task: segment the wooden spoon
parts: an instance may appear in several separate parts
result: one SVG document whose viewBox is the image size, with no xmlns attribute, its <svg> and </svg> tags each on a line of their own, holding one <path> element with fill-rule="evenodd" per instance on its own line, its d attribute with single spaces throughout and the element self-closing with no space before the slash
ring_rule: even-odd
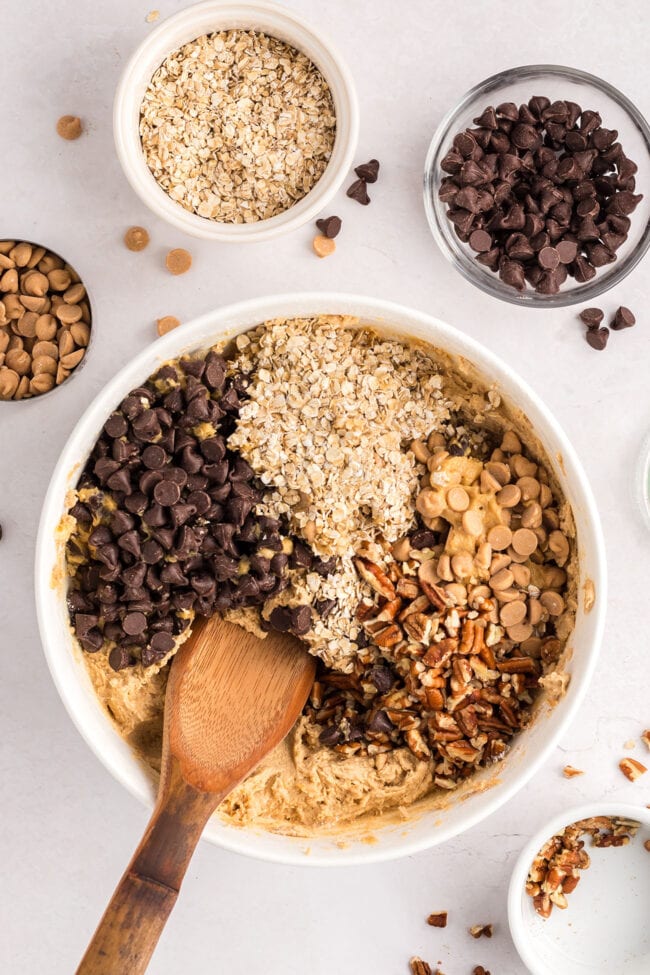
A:
<svg viewBox="0 0 650 975">
<path fill-rule="evenodd" d="M 227 794 L 287 735 L 301 712 L 313 683 L 316 663 L 296 638 L 273 632 L 261 640 L 240 627 L 215 617 L 198 623 L 173 660 L 166 692 L 161 775 L 156 806 L 137 850 L 118 885 L 77 971 L 77 975 L 139 975 L 144 972 L 177 898 L 180 885 L 207 820 Z"/>
</svg>

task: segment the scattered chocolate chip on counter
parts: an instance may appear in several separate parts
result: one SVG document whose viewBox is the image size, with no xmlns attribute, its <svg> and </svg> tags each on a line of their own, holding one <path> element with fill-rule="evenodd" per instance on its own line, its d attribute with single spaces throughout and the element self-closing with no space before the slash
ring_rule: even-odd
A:
<svg viewBox="0 0 650 975">
<path fill-rule="evenodd" d="M 185 273 L 191 268 L 192 262 L 192 255 L 185 249 L 181 248 L 177 248 L 169 251 L 166 257 L 165 264 L 168 271 L 173 275 L 180 275 Z"/>
<path fill-rule="evenodd" d="M 64 115 L 59 118 L 56 125 L 57 134 L 66 141 L 73 141 L 77 139 L 81 136 L 83 130 L 82 123 L 79 117 L 71 115 Z"/>
<path fill-rule="evenodd" d="M 347 196 L 364 206 L 369 204 L 371 201 L 367 191 L 367 186 L 364 180 L 358 179 L 350 186 L 346 192 Z"/>
<path fill-rule="evenodd" d="M 480 937 L 492 938 L 493 932 L 493 924 L 486 924 L 484 925 L 475 925 L 469 928 L 469 932 L 472 938 L 477 939 L 482 938 Z"/>
<path fill-rule="evenodd" d="M 438 193 L 458 237 L 476 252 L 475 259 L 495 273 L 509 286 L 523 292 L 528 284 L 539 294 L 555 295 L 569 275 L 582 284 L 595 276 L 599 268 L 616 260 L 616 253 L 628 237 L 631 215 L 643 196 L 634 193 L 637 165 L 625 155 L 616 130 L 603 128 L 599 112 L 584 110 L 574 102 L 536 96 L 518 107 L 513 102 L 487 107 L 470 128 L 456 134 L 440 166 L 445 173 Z"/>
<path fill-rule="evenodd" d="M 379 161 L 375 159 L 372 159 L 367 163 L 362 164 L 356 167 L 354 171 L 357 176 L 366 183 L 373 183 L 377 181 L 380 165 Z"/>
<path fill-rule="evenodd" d="M 34 243 L 0 240 L 0 400 L 21 400 L 43 394 L 64 382 L 83 359 L 90 339 L 91 315 L 84 286 L 73 268 L 57 255 Z"/>
<path fill-rule="evenodd" d="M 336 249 L 336 245 L 334 240 L 324 235 L 317 235 L 314 239 L 312 245 L 314 251 L 319 258 L 324 258 L 334 253 Z"/>
<path fill-rule="evenodd" d="M 647 772 L 647 767 L 640 762 L 632 758 L 626 757 L 619 762 L 619 767 L 621 771 L 626 777 L 630 781 L 634 782 Z"/>
<path fill-rule="evenodd" d="M 481 965 L 477 965 L 473 970 L 473 975 L 491 975 L 491 973 Z"/>
<path fill-rule="evenodd" d="M 583 323 L 590 329 L 599 327 L 604 319 L 604 313 L 600 308 L 594 307 L 590 307 L 581 311 L 579 316 Z"/>
<path fill-rule="evenodd" d="M 433 927 L 440 928 L 444 928 L 447 926 L 448 914 L 447 910 L 440 912 L 432 912 L 427 918 L 427 924 Z"/>
<path fill-rule="evenodd" d="M 633 326 L 636 322 L 636 318 L 630 309 L 621 305 L 617 310 L 614 317 L 609 326 L 614 330 L 619 331 Z"/>
<path fill-rule="evenodd" d="M 174 316 L 165 316 L 157 320 L 157 329 L 159 336 L 163 336 L 174 329 L 180 326 L 180 320 Z"/>
<path fill-rule="evenodd" d="M 606 326 L 599 328 L 589 328 L 585 335 L 587 343 L 594 349 L 598 351 L 601 351 L 605 349 L 607 345 L 609 337 L 609 330 Z"/>
<path fill-rule="evenodd" d="M 567 895 L 574 891 L 580 879 L 580 871 L 588 868 L 591 861 L 582 836 L 591 835 L 593 846 L 601 848 L 626 846 L 641 826 L 639 822 L 618 817 L 596 816 L 573 823 L 548 841 L 537 854 L 530 868 L 525 886 L 526 893 L 533 898 L 534 910 L 544 919 L 549 919 L 554 906 L 563 909 L 568 907 Z"/>
<path fill-rule="evenodd" d="M 148 245 L 150 241 L 150 237 L 148 231 L 144 228 L 140 226 L 133 226 L 128 228 L 124 236 L 124 242 L 128 250 L 135 252 L 143 251 Z"/>
<path fill-rule="evenodd" d="M 566 765 L 563 769 L 563 774 L 565 778 L 572 778 L 580 776 L 584 774 L 583 770 L 579 770 L 570 765 Z"/>
<path fill-rule="evenodd" d="M 316 221 L 316 226 L 320 231 L 322 235 L 330 239 L 334 239 L 339 233 L 341 229 L 342 223 L 341 219 L 337 215 L 333 215 L 327 218 L 321 218 Z"/>
<path fill-rule="evenodd" d="M 0 525 L 0 541 L 2 540 L 3 534 L 3 529 L 1 523 Z"/>
</svg>

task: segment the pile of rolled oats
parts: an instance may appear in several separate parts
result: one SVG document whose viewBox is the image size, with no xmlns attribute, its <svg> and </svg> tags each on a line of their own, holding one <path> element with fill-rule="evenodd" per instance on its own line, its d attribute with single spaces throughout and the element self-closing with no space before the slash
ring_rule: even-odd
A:
<svg viewBox="0 0 650 975">
<path fill-rule="evenodd" d="M 378 536 L 391 543 L 411 527 L 415 518 L 414 499 L 419 487 L 419 464 L 403 446 L 448 421 L 451 406 L 442 393 L 442 377 L 431 357 L 422 349 L 360 329 L 345 328 L 346 319 L 325 318 L 269 322 L 261 329 L 240 337 L 239 367 L 250 375 L 247 397 L 228 445 L 246 458 L 265 485 L 273 486 L 266 514 L 286 517 L 320 556 L 349 555 Z"/>
<path fill-rule="evenodd" d="M 336 133 L 336 121 L 330 89 L 317 67 L 303 54 L 278 39 L 255 31 L 229 30 L 199 37 L 169 55 L 152 77 L 141 105 L 140 134 L 147 165 L 162 188 L 186 209 L 206 218 L 227 223 L 250 223 L 270 218 L 288 209 L 308 193 L 322 176 L 330 157 Z"/>
</svg>

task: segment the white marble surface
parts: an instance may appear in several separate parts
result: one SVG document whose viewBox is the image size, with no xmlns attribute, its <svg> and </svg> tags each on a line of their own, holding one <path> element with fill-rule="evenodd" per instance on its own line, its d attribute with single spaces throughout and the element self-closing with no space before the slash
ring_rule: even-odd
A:
<svg viewBox="0 0 650 975">
<path fill-rule="evenodd" d="M 581 712 L 548 765 L 520 795 L 490 820 L 440 849 L 385 866 L 314 871 L 265 865 L 201 845 L 190 867 L 183 893 L 149 970 L 154 974 L 226 972 L 230 975 L 406 975 L 408 956 L 418 952 L 449 975 L 468 975 L 479 962 L 496 975 L 523 973 L 508 933 L 504 905 L 510 868 L 526 836 L 565 805 L 605 796 L 644 804 L 650 801 L 650 777 L 629 785 L 616 768 L 624 743 L 650 724 L 647 630 L 648 537 L 632 499 L 634 465 L 650 420 L 646 291 L 650 283 L 648 260 L 601 303 L 609 313 L 622 301 L 637 311 L 639 327 L 614 337 L 604 355 L 590 351 L 571 310 L 523 313 L 481 295 L 447 266 L 430 237 L 421 207 L 421 172 L 426 146 L 439 119 L 469 86 L 501 68 L 537 60 L 571 64 L 598 73 L 622 89 L 647 115 L 650 45 L 645 2 L 466 2 L 444 5 L 422 0 L 292 1 L 335 38 L 351 64 L 358 85 L 362 121 L 358 160 L 378 156 L 383 172 L 366 210 L 341 195 L 334 208 L 345 220 L 336 255 L 323 262 L 312 257 L 308 228 L 278 243 L 238 248 L 187 240 L 150 216 L 130 190 L 117 164 L 111 138 L 111 99 L 123 63 L 151 27 L 144 20 L 154 0 L 63 0 L 58 4 L 3 0 L 3 34 L 1 234 L 37 239 L 59 250 L 78 266 L 92 297 L 96 327 L 92 356 L 79 376 L 58 394 L 31 403 L 0 405 L 0 634 L 0 737 L 3 794 L 0 839 L 0 970 L 8 975 L 68 975 L 74 968 L 147 819 L 147 812 L 111 778 L 79 737 L 59 700 L 44 662 L 34 616 L 32 574 L 34 541 L 41 502 L 57 455 L 80 412 L 111 375 L 154 336 L 154 318 L 171 313 L 185 320 L 216 305 L 264 293 L 307 288 L 365 292 L 427 309 L 490 345 L 543 394 L 571 437 L 592 481 L 606 532 L 611 582 L 607 629 L 598 673 Z M 195 258 L 189 275 L 172 279 L 162 267 L 163 254 L 171 246 L 189 246 Z M 55 135 L 54 122 L 63 112 L 82 115 L 87 129 L 80 142 L 66 144 Z M 120 242 L 132 222 L 147 225 L 153 240 L 149 250 L 134 256 Z M 465 929 L 480 920 L 495 923 L 495 938 L 474 943 Z M 451 912 L 446 931 L 428 929 L 423 918 L 435 908 Z M 559 770 L 568 761 L 587 771 L 583 777 L 567 782 Z M 183 7 L 181 0 L 160 0 L 162 16 Z"/>
</svg>

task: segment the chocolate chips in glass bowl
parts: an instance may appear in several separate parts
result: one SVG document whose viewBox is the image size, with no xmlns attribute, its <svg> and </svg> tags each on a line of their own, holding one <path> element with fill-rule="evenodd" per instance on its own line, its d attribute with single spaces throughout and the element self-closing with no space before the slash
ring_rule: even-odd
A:
<svg viewBox="0 0 650 975">
<path fill-rule="evenodd" d="M 636 163 L 627 157 L 616 130 L 606 128 L 599 113 L 568 100 L 555 100 L 535 95 L 526 103 L 505 102 L 487 106 L 474 120 L 474 127 L 458 132 L 440 164 L 445 174 L 437 191 L 458 238 L 473 250 L 476 261 L 494 271 L 505 284 L 523 293 L 529 287 L 541 295 L 556 295 L 569 276 L 581 284 L 594 278 L 600 268 L 616 261 L 618 250 L 627 239 L 633 212 L 643 196 L 636 193 Z"/>
<path fill-rule="evenodd" d="M 82 648 L 89 653 L 107 649 L 111 667 L 116 671 L 140 662 L 145 667 L 164 659 L 194 616 L 208 616 L 231 609 L 258 606 L 288 586 L 288 571 L 298 565 L 307 546 L 293 541 L 279 520 L 254 513 L 266 490 L 245 460 L 226 447 L 247 388 L 244 375 L 230 375 L 227 361 L 212 350 L 203 358 L 188 358 L 163 366 L 151 379 L 127 395 L 106 421 L 77 486 L 77 500 L 69 511 L 76 524 L 68 542 L 67 557 L 73 572 L 68 597 L 69 614 Z M 311 609 L 297 605 L 269 626 L 303 635 L 311 628 Z"/>
</svg>

